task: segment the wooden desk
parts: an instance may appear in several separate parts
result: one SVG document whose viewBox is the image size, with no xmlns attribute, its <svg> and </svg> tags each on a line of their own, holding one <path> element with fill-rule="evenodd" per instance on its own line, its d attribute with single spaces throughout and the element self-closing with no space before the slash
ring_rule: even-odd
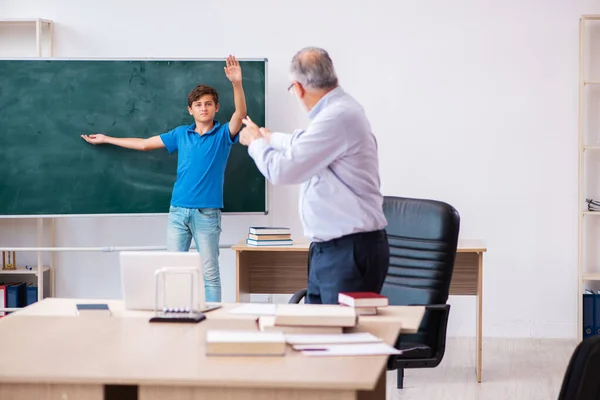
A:
<svg viewBox="0 0 600 400">
<path fill-rule="evenodd" d="M 112 317 L 74 316 L 71 312 L 77 302 L 101 302 L 102 300 L 67 299 L 53 302 L 46 299 L 29 310 L 25 309 L 0 319 L 0 342 L 4 344 L 0 364 L 0 399 L 20 400 L 36 398 L 102 400 L 106 386 L 127 385 L 137 388 L 140 400 L 197 400 L 207 398 L 265 399 L 386 399 L 386 356 L 336 357 L 308 357 L 289 349 L 285 357 L 206 357 L 204 336 L 207 329 L 257 329 L 255 318 L 230 317 L 225 311 L 236 305 L 226 305 L 221 311 L 221 317 L 215 312 L 207 313 L 207 319 L 198 324 L 152 324 L 139 313 L 127 314 L 120 302 L 108 301 L 110 307 L 117 307 Z M 381 319 L 373 316 L 360 319 L 355 331 L 371 332 L 391 345 L 396 339 L 403 321 L 385 317 Z M 415 312 L 423 314 L 424 307 L 412 307 Z"/>
<path fill-rule="evenodd" d="M 307 287 L 307 272 L 309 243 L 303 242 L 295 242 L 293 246 L 283 247 L 262 247 L 248 246 L 244 239 L 231 248 L 236 252 L 236 302 L 250 302 L 250 293 L 283 294 L 290 294 Z M 482 339 L 483 253 L 487 250 L 484 241 L 476 239 L 461 239 L 458 244 L 457 253 L 450 289 L 450 295 L 476 296 L 476 375 L 478 383 L 482 381 Z"/>
<path fill-rule="evenodd" d="M 76 303 L 107 303 L 113 317 L 122 318 L 141 318 L 147 320 L 154 315 L 154 311 L 136 311 L 126 310 L 122 300 L 96 299 L 52 298 L 47 298 L 40 302 L 37 302 L 12 314 L 12 316 L 23 317 L 27 316 L 68 317 L 77 317 Z M 424 307 L 416 306 L 394 306 L 380 309 L 378 314 L 374 316 L 365 315 L 359 317 L 359 321 L 368 323 L 375 322 L 380 323 L 401 321 L 402 327 L 402 332 L 411 333 L 417 332 L 424 314 Z M 221 303 L 222 307 L 206 313 L 207 319 L 236 319 L 256 321 L 258 315 L 236 314 L 229 313 L 232 309 L 241 305 L 240 303 Z"/>
</svg>

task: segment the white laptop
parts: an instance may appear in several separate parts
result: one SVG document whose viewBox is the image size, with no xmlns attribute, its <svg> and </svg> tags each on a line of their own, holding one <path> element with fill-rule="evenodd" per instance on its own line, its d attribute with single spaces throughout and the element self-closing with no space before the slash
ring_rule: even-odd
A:
<svg viewBox="0 0 600 400">
<path fill-rule="evenodd" d="M 205 290 L 200 253 L 196 252 L 142 251 L 122 251 L 120 255 L 120 261 L 122 293 L 125 309 L 130 310 L 146 310 L 155 311 L 155 293 L 158 293 L 158 311 L 162 311 L 163 307 L 183 309 L 190 307 L 190 301 L 192 290 L 191 279 L 195 278 L 193 298 L 195 304 L 194 311 L 203 312 L 220 307 L 216 305 L 206 306 L 205 301 Z M 169 267 L 182 269 L 195 270 L 197 274 L 161 274 L 159 278 L 158 292 L 156 292 L 156 271 Z"/>
</svg>

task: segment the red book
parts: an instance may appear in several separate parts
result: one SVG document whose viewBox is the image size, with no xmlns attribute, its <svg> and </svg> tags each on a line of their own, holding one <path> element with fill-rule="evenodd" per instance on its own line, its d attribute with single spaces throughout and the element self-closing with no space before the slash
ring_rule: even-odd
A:
<svg viewBox="0 0 600 400">
<path fill-rule="evenodd" d="M 371 292 L 340 292 L 338 295 L 338 302 L 341 304 L 353 307 L 382 307 L 387 306 L 389 302 L 388 298 L 377 293 Z"/>
</svg>

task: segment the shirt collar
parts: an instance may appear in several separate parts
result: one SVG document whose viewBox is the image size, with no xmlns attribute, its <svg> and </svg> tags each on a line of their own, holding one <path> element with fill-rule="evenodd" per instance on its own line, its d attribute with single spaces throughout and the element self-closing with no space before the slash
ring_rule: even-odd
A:
<svg viewBox="0 0 600 400">
<path fill-rule="evenodd" d="M 213 123 L 214 123 L 213 128 L 209 131 L 204 134 L 211 134 L 215 132 L 219 127 L 221 125 L 220 122 L 215 120 Z M 194 121 L 194 123 L 188 126 L 187 131 L 189 133 L 195 133 L 196 124 Z"/>
<path fill-rule="evenodd" d="M 331 90 L 318 101 L 313 108 L 309 111 L 308 116 L 310 119 L 314 119 L 319 113 L 321 111 L 328 105 L 330 101 L 344 94 L 343 89 L 338 85 L 337 87 Z"/>
</svg>

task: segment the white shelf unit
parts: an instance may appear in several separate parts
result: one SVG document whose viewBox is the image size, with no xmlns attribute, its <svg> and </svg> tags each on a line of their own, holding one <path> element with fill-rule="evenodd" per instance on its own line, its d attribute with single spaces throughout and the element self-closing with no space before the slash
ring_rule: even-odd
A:
<svg viewBox="0 0 600 400">
<path fill-rule="evenodd" d="M 37 266 L 30 266 L 29 269 L 24 266 L 17 266 L 16 270 L 4 270 L 0 269 L 0 282 L 7 284 L 19 282 L 24 282 L 27 284 L 39 284 L 39 276 Z M 53 293 L 53 289 L 50 276 L 52 272 L 50 266 L 44 266 L 42 269 L 45 276 L 42 280 L 43 286 L 38 286 L 38 300 L 39 302 L 40 292 L 42 296 L 48 297 L 48 292 L 52 297 Z M 16 311 L 20 309 L 19 307 L 13 308 L 6 307 L 4 308 L 0 308 L 0 311 Z"/>
<path fill-rule="evenodd" d="M 18 252 L 18 248 L 11 249 L 11 247 L 5 246 L 0 246 L 3 251 L 10 251 L 17 250 L 17 268 L 14 270 L 5 270 L 0 267 L 0 282 L 10 283 L 20 281 L 26 281 L 34 283 L 28 276 L 33 275 L 37 277 L 36 281 L 38 289 L 38 302 L 47 296 L 54 297 L 54 273 L 55 257 L 54 252 L 50 252 L 50 266 L 43 266 L 43 247 L 44 245 L 43 218 L 37 218 L 37 249 L 37 261 L 36 265 L 24 266 L 19 261 Z M 55 226 L 55 222 L 53 218 L 50 221 L 50 247 L 54 247 L 55 243 L 55 236 L 54 232 Z M 4 308 L 0 307 L 0 311 L 14 311 L 20 308 Z"/>
<path fill-rule="evenodd" d="M 37 266 L 36 269 L 28 269 L 24 266 L 16 266 L 18 267 L 14 270 L 0 270 L 0 274 L 7 274 L 9 275 L 14 274 L 18 275 L 23 274 L 30 274 L 37 275 L 38 273 Z M 42 268 L 44 272 L 46 272 L 50 270 L 50 268 L 51 267 L 45 266 Z"/>
<path fill-rule="evenodd" d="M 600 219 L 594 217 L 600 216 L 600 211 L 589 211 L 586 200 L 588 198 L 600 201 L 600 107 L 600 15 L 582 15 L 580 19 L 579 56 L 579 83 L 578 150 L 578 289 L 578 301 L 577 328 L 578 340 L 582 340 L 583 334 L 583 294 L 586 288 L 600 290 Z"/>
<path fill-rule="evenodd" d="M 27 19 L 27 18 L 20 19 L 16 18 L 5 18 L 0 20 L 0 24 L 5 25 L 30 25 L 35 28 L 37 57 L 42 57 L 42 42 L 44 34 L 44 28 L 46 28 L 47 35 L 46 39 L 48 47 L 48 56 L 53 56 L 53 39 L 54 23 L 50 20 L 38 18 Z"/>
<path fill-rule="evenodd" d="M 45 39 L 49 58 L 53 56 L 53 44 L 54 22 L 51 20 L 39 18 L 0 18 L 0 25 L 28 25 L 35 27 L 36 43 L 36 51 L 38 57 L 44 57 L 42 44 Z M 44 275 L 49 275 L 49 288 L 50 296 L 54 296 L 54 273 L 55 257 L 54 252 L 50 252 L 50 266 L 43 266 L 43 251 L 37 251 L 37 263 L 30 271 L 24 267 L 18 268 L 15 270 L 2 270 L 0 266 L 0 281 L 2 281 L 4 275 L 9 275 L 22 274 L 26 276 L 32 274 L 37 275 L 38 295 L 38 301 L 43 299 L 46 285 L 44 283 Z M 44 219 L 37 217 L 37 247 L 41 249 L 44 245 L 43 235 Z M 50 247 L 55 247 L 55 221 L 53 217 L 50 220 Z M 18 308 L 0 308 L 0 311 L 13 311 L 18 310 Z M 5 251 L 11 250 L 2 246 Z M 41 271 L 44 273 L 37 273 Z"/>
</svg>

